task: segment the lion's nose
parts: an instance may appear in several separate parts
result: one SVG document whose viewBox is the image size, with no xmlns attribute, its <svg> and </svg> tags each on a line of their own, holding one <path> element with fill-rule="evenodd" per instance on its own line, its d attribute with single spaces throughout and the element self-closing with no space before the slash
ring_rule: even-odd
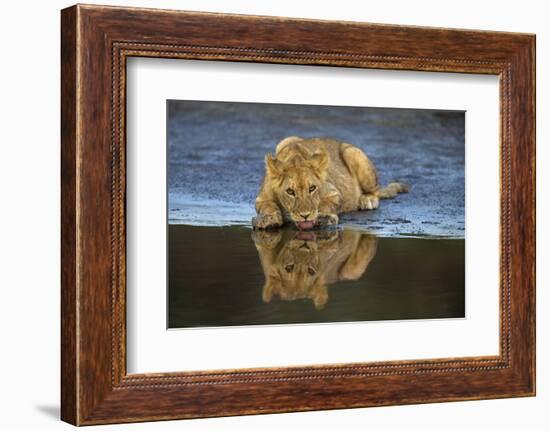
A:
<svg viewBox="0 0 550 431">
<path fill-rule="evenodd" d="M 301 217 L 305 220 L 307 220 L 311 213 L 306 213 L 308 214 L 300 214 Z"/>
</svg>

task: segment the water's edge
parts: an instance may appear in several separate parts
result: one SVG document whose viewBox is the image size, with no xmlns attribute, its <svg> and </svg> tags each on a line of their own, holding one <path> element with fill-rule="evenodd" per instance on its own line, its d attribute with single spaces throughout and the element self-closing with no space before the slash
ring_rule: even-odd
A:
<svg viewBox="0 0 550 431">
<path fill-rule="evenodd" d="M 342 214 L 340 218 L 340 224 L 331 228 L 342 229 L 351 229 L 369 233 L 382 237 L 389 238 L 393 237 L 464 239 L 465 231 L 463 226 L 449 225 L 437 219 L 437 214 L 426 214 L 419 218 L 415 217 L 408 218 L 402 215 L 402 211 L 391 217 L 392 201 L 382 201 L 380 209 L 373 211 L 366 211 Z M 168 218 L 168 224 L 204 227 L 222 227 L 239 226 L 251 229 L 251 220 L 255 213 L 254 207 L 251 203 L 232 202 L 178 193 L 171 193 L 169 197 Z"/>
</svg>

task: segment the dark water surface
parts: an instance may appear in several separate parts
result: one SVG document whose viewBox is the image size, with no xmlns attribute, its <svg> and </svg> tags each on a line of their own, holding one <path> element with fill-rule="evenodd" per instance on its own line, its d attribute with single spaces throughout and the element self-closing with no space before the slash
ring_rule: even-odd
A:
<svg viewBox="0 0 550 431">
<path fill-rule="evenodd" d="M 464 239 L 403 238 L 379 237 L 364 232 L 350 229 L 326 232 L 302 233 L 289 229 L 272 232 L 254 232 L 244 227 L 202 227 L 183 225 L 169 225 L 169 257 L 168 328 L 175 328 L 278 324 L 446 318 L 461 318 L 465 316 L 465 291 Z"/>
</svg>

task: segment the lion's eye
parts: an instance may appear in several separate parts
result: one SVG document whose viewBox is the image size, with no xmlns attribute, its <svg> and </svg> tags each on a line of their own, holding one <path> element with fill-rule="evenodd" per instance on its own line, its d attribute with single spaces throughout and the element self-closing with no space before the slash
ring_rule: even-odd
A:
<svg viewBox="0 0 550 431">
<path fill-rule="evenodd" d="M 316 272 L 313 268 L 309 267 L 308 270 L 308 272 L 310 276 L 314 276 L 316 273 Z"/>
<path fill-rule="evenodd" d="M 293 268 L 294 268 L 294 264 L 289 264 L 285 266 L 285 271 L 289 273 L 292 272 Z"/>
<path fill-rule="evenodd" d="M 315 185 L 311 185 L 309 188 L 309 193 L 313 193 L 317 188 Z"/>
<path fill-rule="evenodd" d="M 296 195 L 295 194 L 294 190 L 292 188 L 288 188 L 286 191 L 286 193 L 292 196 Z"/>
</svg>

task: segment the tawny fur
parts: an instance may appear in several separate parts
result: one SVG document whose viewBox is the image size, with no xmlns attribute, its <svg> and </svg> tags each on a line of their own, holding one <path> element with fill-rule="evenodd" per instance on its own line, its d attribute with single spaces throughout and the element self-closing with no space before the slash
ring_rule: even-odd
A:
<svg viewBox="0 0 550 431">
<path fill-rule="evenodd" d="M 286 301 L 310 299 L 317 309 L 322 309 L 328 300 L 328 285 L 343 280 L 356 280 L 362 277 L 376 253 L 377 245 L 377 237 L 350 230 L 300 233 L 286 229 L 271 231 L 253 231 L 253 239 L 258 251 L 265 278 L 262 297 L 265 302 L 270 302 L 274 296 Z"/>
<path fill-rule="evenodd" d="M 277 145 L 274 158 L 270 153 L 265 157 L 266 170 L 263 182 L 256 200 L 257 216 L 252 219 L 253 228 L 264 229 L 280 227 L 287 221 L 308 228 L 313 226 L 338 224 L 338 214 L 360 210 L 373 210 L 379 207 L 379 199 L 393 198 L 398 193 L 409 192 L 409 186 L 399 182 L 393 182 L 384 187 L 379 186 L 377 172 L 372 162 L 362 150 L 350 144 L 328 138 L 318 138 L 304 139 L 292 136 L 285 139 Z"/>
</svg>

